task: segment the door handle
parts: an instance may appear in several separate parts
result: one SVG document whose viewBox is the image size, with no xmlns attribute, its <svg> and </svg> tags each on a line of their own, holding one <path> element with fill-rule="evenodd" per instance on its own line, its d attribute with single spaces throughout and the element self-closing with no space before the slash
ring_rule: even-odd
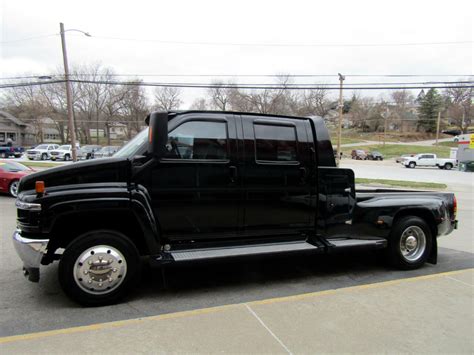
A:
<svg viewBox="0 0 474 355">
<path fill-rule="evenodd" d="M 235 166 L 230 166 L 229 169 L 230 179 L 231 183 L 235 183 L 237 178 L 237 167 Z"/>
<path fill-rule="evenodd" d="M 300 169 L 299 167 L 300 175 L 300 179 L 301 183 L 304 183 L 306 178 L 307 172 L 306 168 L 302 167 Z"/>
</svg>

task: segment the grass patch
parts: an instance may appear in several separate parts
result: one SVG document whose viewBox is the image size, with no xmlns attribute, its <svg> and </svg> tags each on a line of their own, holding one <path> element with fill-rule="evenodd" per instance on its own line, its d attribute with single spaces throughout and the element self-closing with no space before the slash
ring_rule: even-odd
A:
<svg viewBox="0 0 474 355">
<path fill-rule="evenodd" d="M 372 184 L 392 186 L 400 187 L 415 188 L 441 189 L 447 189 L 447 184 L 437 183 L 424 182 L 410 181 L 395 180 L 383 179 L 376 179 L 360 178 L 356 178 L 355 181 L 358 184 Z"/>
<path fill-rule="evenodd" d="M 385 147 L 381 144 L 377 144 L 375 145 L 363 145 L 343 148 L 342 150 L 345 156 L 350 156 L 353 149 L 361 149 L 369 152 L 372 151 L 377 151 L 381 153 L 385 158 L 392 158 L 397 157 L 403 154 L 413 154 L 428 153 L 432 153 L 436 154 L 440 158 L 448 158 L 450 153 L 450 147 L 444 146 L 428 146 L 406 145 L 402 145 L 386 144 Z"/>
<path fill-rule="evenodd" d="M 451 147 L 457 148 L 458 147 L 458 143 L 453 141 L 447 141 L 443 142 L 438 142 L 438 146 Z M 436 145 L 434 144 L 433 144 L 434 146 Z"/>
<path fill-rule="evenodd" d="M 22 161 L 18 163 L 20 163 L 26 166 L 31 167 L 54 167 L 61 166 L 62 164 L 47 162 L 42 162 L 26 161 Z"/>
</svg>

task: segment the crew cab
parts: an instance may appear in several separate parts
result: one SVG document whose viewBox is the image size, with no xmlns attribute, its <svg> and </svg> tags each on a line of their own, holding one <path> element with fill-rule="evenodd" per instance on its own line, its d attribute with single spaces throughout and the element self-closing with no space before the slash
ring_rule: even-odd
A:
<svg viewBox="0 0 474 355">
<path fill-rule="evenodd" d="M 450 193 L 394 190 L 355 190 L 353 170 L 337 168 L 328 131 L 322 119 L 233 112 L 196 111 L 152 112 L 146 119 L 147 127 L 111 158 L 81 162 L 35 173 L 20 180 L 16 205 L 18 210 L 17 229 L 13 235 L 14 245 L 24 265 L 24 273 L 30 281 L 39 281 L 39 267 L 59 260 L 59 280 L 65 294 L 83 305 L 102 305 L 116 302 L 127 293 L 137 279 L 141 260 L 148 260 L 152 265 L 288 253 L 304 253 L 317 254 L 364 249 L 383 249 L 387 258 L 394 266 L 405 269 L 419 268 L 426 262 L 437 263 L 437 237 L 448 234 L 456 227 L 456 198 Z"/>
<path fill-rule="evenodd" d="M 34 148 L 26 151 L 27 158 L 31 160 L 46 160 L 50 159 L 50 152 L 55 149 L 56 149 L 60 146 L 56 144 L 40 144 Z"/>
<path fill-rule="evenodd" d="M 400 162 L 407 168 L 416 168 L 417 166 L 422 167 L 437 167 L 441 169 L 451 170 L 456 164 L 456 159 L 442 159 L 437 157 L 436 154 L 426 153 L 418 154 L 410 157 L 407 157 Z"/>
</svg>

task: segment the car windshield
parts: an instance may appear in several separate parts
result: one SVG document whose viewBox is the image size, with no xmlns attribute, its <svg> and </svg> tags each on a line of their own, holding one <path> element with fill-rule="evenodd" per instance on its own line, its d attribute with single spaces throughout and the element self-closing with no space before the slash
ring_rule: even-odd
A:
<svg viewBox="0 0 474 355">
<path fill-rule="evenodd" d="M 70 145 L 61 145 L 63 146 L 59 146 L 58 150 L 70 150 Z"/>
<path fill-rule="evenodd" d="M 131 158 L 136 155 L 137 155 L 140 150 L 145 146 L 147 142 L 148 132 L 148 128 L 146 128 L 138 134 L 130 141 L 113 155 L 116 157 L 126 157 Z"/>
<path fill-rule="evenodd" d="M 21 164 L 14 162 L 10 162 L 0 161 L 0 167 L 2 170 L 11 172 L 22 171 L 30 170 L 29 168 Z"/>
<path fill-rule="evenodd" d="M 39 145 L 34 149 L 39 149 L 46 150 L 48 147 L 48 145 Z"/>
</svg>

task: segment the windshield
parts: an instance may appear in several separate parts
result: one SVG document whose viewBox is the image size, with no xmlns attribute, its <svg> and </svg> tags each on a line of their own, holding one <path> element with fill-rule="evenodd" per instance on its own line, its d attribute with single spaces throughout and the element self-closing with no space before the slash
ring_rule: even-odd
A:
<svg viewBox="0 0 474 355">
<path fill-rule="evenodd" d="M 48 148 L 48 146 L 46 145 L 40 145 L 35 148 L 36 149 L 40 149 L 44 150 Z"/>
<path fill-rule="evenodd" d="M 10 162 L 0 161 L 0 168 L 4 170 L 5 171 L 13 172 L 20 171 L 25 171 L 30 170 L 29 168 L 21 164 L 14 162 Z"/>
<path fill-rule="evenodd" d="M 59 147 L 58 150 L 70 150 L 70 147 L 72 146 L 68 145 L 63 145 Z"/>
<path fill-rule="evenodd" d="M 114 157 L 128 157 L 130 158 L 138 154 L 139 151 L 145 146 L 147 142 L 148 132 L 148 128 L 146 128 L 138 134 L 130 141 L 124 146 L 114 154 Z"/>
</svg>

